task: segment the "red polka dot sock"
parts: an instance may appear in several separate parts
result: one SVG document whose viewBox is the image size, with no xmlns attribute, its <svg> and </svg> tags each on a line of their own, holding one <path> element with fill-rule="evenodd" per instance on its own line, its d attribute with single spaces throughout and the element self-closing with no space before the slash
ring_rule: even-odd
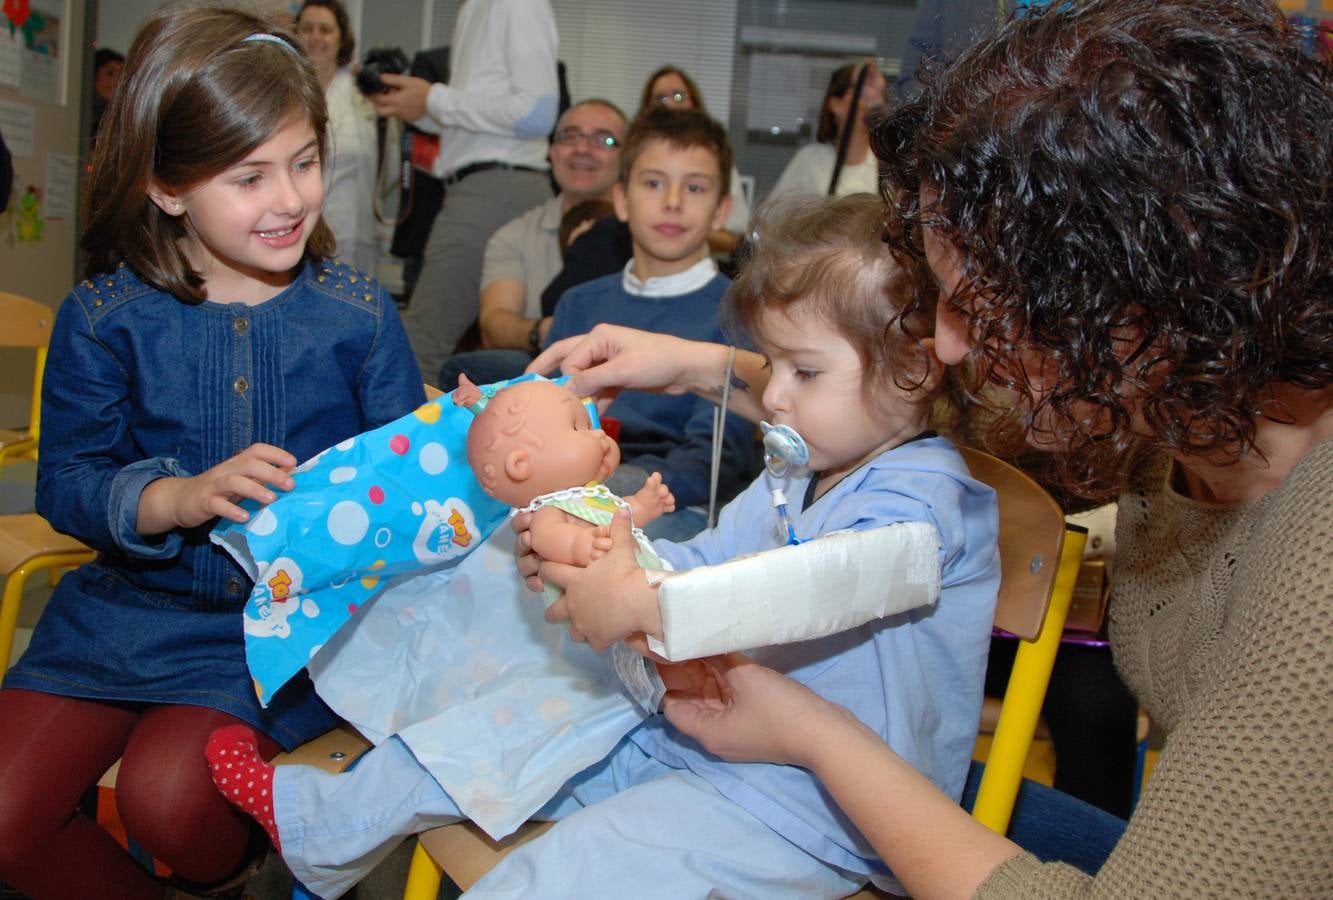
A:
<svg viewBox="0 0 1333 900">
<path fill-rule="evenodd" d="M 208 738 L 204 751 L 215 785 L 230 803 L 253 818 L 265 829 L 275 848 L 282 852 L 273 810 L 272 787 L 274 767 L 263 760 L 258 750 L 256 734 L 249 726 L 237 724 L 217 728 Z"/>
</svg>

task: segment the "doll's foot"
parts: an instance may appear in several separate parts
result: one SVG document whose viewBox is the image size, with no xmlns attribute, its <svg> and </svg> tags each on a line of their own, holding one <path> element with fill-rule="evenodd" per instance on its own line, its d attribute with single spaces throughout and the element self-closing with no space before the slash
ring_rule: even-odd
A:
<svg viewBox="0 0 1333 900">
<path fill-rule="evenodd" d="M 209 736 L 204 751 L 215 785 L 230 803 L 257 821 L 265 830 L 276 849 L 281 850 L 279 835 L 274 816 L 272 790 L 274 767 L 264 760 L 258 750 L 256 735 L 250 727 L 243 725 L 229 725 L 217 729 Z"/>
</svg>

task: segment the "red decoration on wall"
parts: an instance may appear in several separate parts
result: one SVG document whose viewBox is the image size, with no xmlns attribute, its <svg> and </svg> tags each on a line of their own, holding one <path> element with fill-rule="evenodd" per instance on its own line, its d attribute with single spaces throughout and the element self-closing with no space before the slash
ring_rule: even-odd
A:
<svg viewBox="0 0 1333 900">
<path fill-rule="evenodd" d="M 20 28 L 26 23 L 31 14 L 30 0 L 4 0 L 3 7 L 4 14 L 11 24 L 11 29 Z"/>
</svg>

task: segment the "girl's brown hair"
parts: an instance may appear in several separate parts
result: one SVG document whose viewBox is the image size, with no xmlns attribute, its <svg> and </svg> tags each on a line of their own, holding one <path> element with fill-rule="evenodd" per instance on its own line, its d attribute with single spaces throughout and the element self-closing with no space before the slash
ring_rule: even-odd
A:
<svg viewBox="0 0 1333 900">
<path fill-rule="evenodd" d="M 877 196 L 861 193 L 834 199 L 785 197 L 762 206 L 756 213 L 751 225 L 752 249 L 727 295 L 724 311 L 729 327 L 764 343 L 764 313 L 778 311 L 814 317 L 828 324 L 855 348 L 863 366 L 863 389 L 871 403 L 883 403 L 898 390 L 915 392 L 943 374 L 926 347 L 906 329 L 903 313 L 917 302 L 923 278 L 897 264 L 882 241 L 886 209 Z M 924 312 L 909 317 L 915 334 L 930 334 L 934 317 Z M 937 391 L 924 389 L 917 398 L 922 403 L 935 400 Z"/>
<path fill-rule="evenodd" d="M 122 259 L 143 279 L 189 303 L 201 302 L 206 296 L 203 278 L 192 268 L 178 244 L 190 234 L 187 218 L 169 216 L 150 201 L 147 191 L 153 181 L 176 191 L 186 190 L 234 166 L 293 119 L 307 118 L 315 133 L 321 160 L 325 157 L 328 120 L 322 89 L 295 37 L 261 18 L 236 10 L 212 8 L 169 8 L 149 18 L 130 49 L 120 85 L 104 118 L 92 159 L 85 199 L 85 230 L 80 244 L 88 255 L 85 272 L 88 276 L 112 270 Z M 315 223 L 305 249 L 307 258 L 321 260 L 336 248 L 331 231 L 322 219 Z M 266 34 L 281 42 L 244 39 L 252 34 Z"/>
<path fill-rule="evenodd" d="M 653 88 L 657 80 L 666 74 L 674 74 L 684 82 L 689 92 L 693 102 L 693 108 L 707 115 L 707 111 L 703 96 L 694 80 L 682 70 L 672 65 L 666 65 L 656 70 L 649 76 L 644 85 L 638 112 L 642 113 L 650 107 L 655 99 Z"/>
</svg>

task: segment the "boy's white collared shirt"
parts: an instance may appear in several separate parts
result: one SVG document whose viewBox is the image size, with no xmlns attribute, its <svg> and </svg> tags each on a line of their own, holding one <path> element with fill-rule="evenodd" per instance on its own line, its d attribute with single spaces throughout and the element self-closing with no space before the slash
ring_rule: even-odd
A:
<svg viewBox="0 0 1333 900">
<path fill-rule="evenodd" d="M 648 297 L 663 297 L 678 296 L 694 292 L 709 283 L 718 273 L 716 262 L 710 257 L 705 257 L 690 268 L 672 275 L 659 277 L 650 277 L 642 281 L 633 273 L 634 259 L 629 260 L 623 270 L 622 281 L 623 289 L 630 295 Z"/>
</svg>

